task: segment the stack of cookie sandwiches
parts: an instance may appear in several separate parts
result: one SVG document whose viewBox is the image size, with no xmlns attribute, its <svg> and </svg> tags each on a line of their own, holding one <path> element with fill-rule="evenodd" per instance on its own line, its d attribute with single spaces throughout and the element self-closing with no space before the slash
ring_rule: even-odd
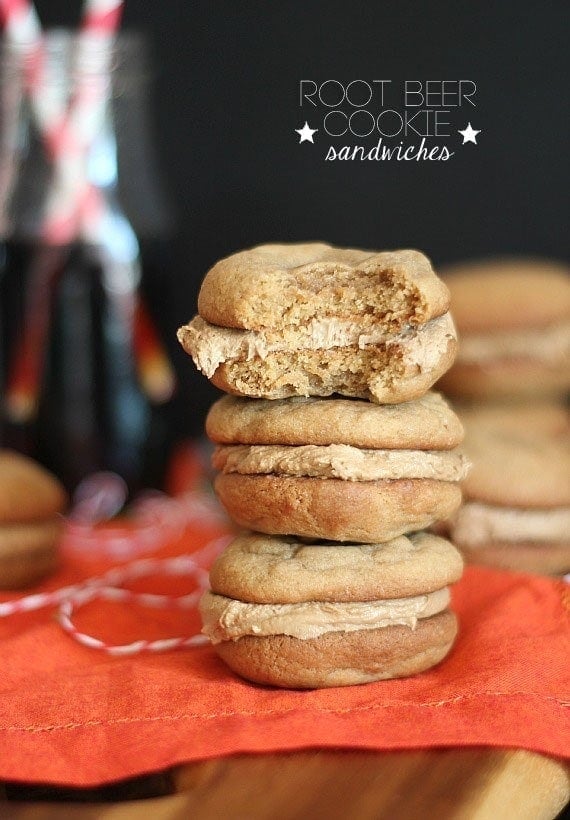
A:
<svg viewBox="0 0 570 820">
<path fill-rule="evenodd" d="M 455 364 L 438 384 L 454 401 L 467 433 L 464 447 L 474 466 L 463 485 L 465 504 L 450 521 L 448 532 L 469 561 L 515 570 L 557 575 L 570 571 L 570 425 L 566 401 L 570 387 L 570 271 L 564 265 L 549 260 L 510 258 L 470 262 L 448 268 L 444 273 L 452 298 L 452 306 L 462 344 Z"/>
<path fill-rule="evenodd" d="M 452 364 L 458 343 L 449 310 L 449 293 L 423 254 L 411 250 L 379 253 L 335 248 L 324 244 L 265 245 L 222 260 L 207 273 L 200 290 L 197 317 L 179 330 L 179 339 L 200 370 L 227 394 L 211 407 L 205 430 L 214 443 L 215 489 L 230 517 L 244 530 L 219 557 L 210 573 L 211 588 L 200 602 L 204 628 L 221 657 L 242 677 L 261 683 L 298 688 L 348 685 L 418 673 L 438 663 L 449 652 L 457 632 L 457 621 L 449 606 L 449 586 L 462 574 L 462 557 L 447 540 L 423 531 L 434 522 L 451 516 L 459 506 L 467 459 L 456 449 L 464 436 L 461 424 L 443 398 L 429 389 Z"/>
</svg>

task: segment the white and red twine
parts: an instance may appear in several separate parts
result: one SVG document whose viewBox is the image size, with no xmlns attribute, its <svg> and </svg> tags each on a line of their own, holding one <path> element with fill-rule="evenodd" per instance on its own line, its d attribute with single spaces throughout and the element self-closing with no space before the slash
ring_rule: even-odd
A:
<svg viewBox="0 0 570 820">
<path fill-rule="evenodd" d="M 226 535 L 212 539 L 197 551 L 166 558 L 143 557 L 117 565 L 101 575 L 88 578 L 76 584 L 45 592 L 36 593 L 0 603 L 0 619 L 44 609 L 55 609 L 56 620 L 66 633 L 83 646 L 99 650 L 111 656 L 130 656 L 143 653 L 155 653 L 203 645 L 209 641 L 205 636 L 198 634 L 178 636 L 154 640 L 141 639 L 128 644 L 113 644 L 81 631 L 74 623 L 74 615 L 80 608 L 93 601 L 110 601 L 156 609 L 175 609 L 189 611 L 195 609 L 199 599 L 208 585 L 208 567 L 228 543 L 230 536 Z M 98 555 L 125 558 L 156 549 L 168 539 L 180 534 L 190 521 L 198 519 L 203 523 L 220 524 L 220 514 L 215 505 L 205 493 L 191 492 L 176 498 L 157 496 L 139 506 L 136 520 L 139 525 L 123 533 L 118 543 L 121 527 L 107 531 L 96 528 L 90 523 L 76 522 L 71 516 L 66 523 L 65 545 L 67 551 L 74 550 L 80 553 L 97 549 Z M 123 585 L 144 578 L 155 578 L 159 576 L 187 577 L 193 579 L 196 587 L 192 592 L 179 596 L 132 591 Z M 152 523 L 149 506 L 152 510 Z"/>
</svg>

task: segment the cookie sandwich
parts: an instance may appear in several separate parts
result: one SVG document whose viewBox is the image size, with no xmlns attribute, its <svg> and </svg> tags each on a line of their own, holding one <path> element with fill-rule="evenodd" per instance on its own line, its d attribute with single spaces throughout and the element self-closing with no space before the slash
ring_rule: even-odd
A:
<svg viewBox="0 0 570 820">
<path fill-rule="evenodd" d="M 378 544 L 359 544 L 303 543 L 298 539 L 248 533 L 236 538 L 217 560 L 210 573 L 211 588 L 199 603 L 205 630 L 220 657 L 239 675 L 254 682 L 291 688 L 309 688 L 351 685 L 416 674 L 440 662 L 450 650 L 457 634 L 457 619 L 449 608 L 450 596 L 449 585 L 461 577 L 462 557 L 449 542 L 432 534 L 420 533 Z"/>
<path fill-rule="evenodd" d="M 469 399 L 483 399 L 503 397 L 564 396 L 570 388 L 570 270 L 562 264 L 543 260 L 521 259 L 498 259 L 464 264 L 446 269 L 444 278 L 451 292 L 453 314 L 461 341 L 455 364 L 440 382 L 441 389 L 453 397 Z"/>
<path fill-rule="evenodd" d="M 445 519 L 457 509 L 462 499 L 459 483 L 466 473 L 468 460 L 457 448 L 464 434 L 459 420 L 440 395 L 429 392 L 422 398 L 399 405 L 379 405 L 356 399 L 301 397 L 271 401 L 225 396 L 213 405 L 206 420 L 206 433 L 217 445 L 212 461 L 219 473 L 214 484 L 216 492 L 231 518 L 241 527 L 269 534 L 295 535 L 341 542 L 358 541 L 369 543 L 388 540 L 404 533 L 422 529 L 439 519 Z"/>
<path fill-rule="evenodd" d="M 178 338 L 197 366 L 215 385 L 227 393 L 255 398 L 278 399 L 294 396 L 328 396 L 335 393 L 382 403 L 398 403 L 421 397 L 450 366 L 457 350 L 456 331 L 449 313 L 449 291 L 433 270 L 428 258 L 416 250 L 377 252 L 337 248 L 321 243 L 282 245 L 264 245 L 232 255 L 216 264 L 205 276 L 198 298 L 199 315 L 178 331 Z"/>
<path fill-rule="evenodd" d="M 451 519 L 450 538 L 462 551 L 468 561 L 515 570 L 555 575 L 570 571 L 570 450 L 567 436 L 552 436 L 536 430 L 527 432 L 490 428 L 484 424 L 478 425 L 472 421 L 466 425 L 467 432 L 464 446 L 473 465 L 463 484 L 464 504 Z"/>
</svg>

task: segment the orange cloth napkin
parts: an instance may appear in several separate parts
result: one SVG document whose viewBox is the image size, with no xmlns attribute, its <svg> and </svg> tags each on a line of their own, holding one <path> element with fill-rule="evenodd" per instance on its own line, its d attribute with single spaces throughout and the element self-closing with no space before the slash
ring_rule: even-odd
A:
<svg viewBox="0 0 570 820">
<path fill-rule="evenodd" d="M 378 750 L 481 745 L 525 748 L 556 756 L 567 756 L 570 748 L 568 587 L 554 580 L 470 567 L 452 593 L 462 630 L 451 655 L 437 668 L 412 678 L 345 688 L 310 691 L 287 691 L 257 686 L 237 678 L 217 657 L 210 646 L 116 659 L 74 642 L 45 610 L 0 620 L 0 779 L 91 786 L 196 760 L 240 752 L 270 752 L 311 747 L 339 747 Z M 112 643 L 188 634 L 199 629 L 197 614 L 147 609 L 115 602 L 93 601 L 75 615 L 78 627 Z M 52 589 L 103 570 L 107 564 L 69 556 L 61 572 L 41 589 Z M 170 554 L 197 549 L 222 531 L 221 525 L 192 526 L 163 552 Z M 190 591 L 190 580 L 170 578 L 140 581 L 137 588 L 179 594 Z"/>
</svg>

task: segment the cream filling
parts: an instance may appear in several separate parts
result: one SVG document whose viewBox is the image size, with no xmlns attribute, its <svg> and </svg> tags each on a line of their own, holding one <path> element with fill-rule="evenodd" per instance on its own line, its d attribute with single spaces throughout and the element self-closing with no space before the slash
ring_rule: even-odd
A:
<svg viewBox="0 0 570 820">
<path fill-rule="evenodd" d="M 570 506 L 552 509 L 523 509 L 503 508 L 474 502 L 464 504 L 454 516 L 451 526 L 451 540 L 459 545 L 474 548 L 497 542 L 510 542 L 564 543 L 570 540 Z"/>
<path fill-rule="evenodd" d="M 449 587 L 426 594 L 407 598 L 365 602 L 349 603 L 311 601 L 293 604 L 255 604 L 242 602 L 209 592 L 205 593 L 200 606 L 204 624 L 202 631 L 214 643 L 230 640 L 234 641 L 244 636 L 286 635 L 305 640 L 318 637 L 329 632 L 349 632 L 401 625 L 414 629 L 419 619 L 435 615 L 448 607 L 450 600 Z"/>
<path fill-rule="evenodd" d="M 565 363 L 570 356 L 570 323 L 566 322 L 539 329 L 519 331 L 512 331 L 486 334 L 462 335 L 457 360 L 464 363 L 481 363 L 511 358 L 520 358 L 552 365 Z"/>
<path fill-rule="evenodd" d="M 221 446 L 216 449 L 212 461 L 214 467 L 226 473 L 253 474 L 270 474 L 342 479 L 352 481 L 370 481 L 386 479 L 431 479 L 445 481 L 461 481 L 466 477 L 470 464 L 465 455 L 457 451 L 381 450 L 362 449 L 347 445 L 337 444 L 325 446 L 310 445 L 292 446 L 270 445 L 237 445 Z"/>
<path fill-rule="evenodd" d="M 215 326 L 198 316 L 178 331 L 178 338 L 184 348 L 192 357 L 196 366 L 206 377 L 211 378 L 221 363 L 235 360 L 250 361 L 256 358 L 265 359 L 270 353 L 284 351 L 332 349 L 338 347 L 356 346 L 360 349 L 379 344 L 402 344 L 414 341 L 414 350 L 427 360 L 424 366 L 431 367 L 431 359 L 438 360 L 437 350 L 430 354 L 433 344 L 432 330 L 436 329 L 455 338 L 456 334 L 450 314 L 447 313 L 419 327 L 406 326 L 399 334 L 391 333 L 381 324 L 364 329 L 359 323 L 334 319 L 314 319 L 303 325 L 276 330 L 251 331 Z"/>
</svg>

